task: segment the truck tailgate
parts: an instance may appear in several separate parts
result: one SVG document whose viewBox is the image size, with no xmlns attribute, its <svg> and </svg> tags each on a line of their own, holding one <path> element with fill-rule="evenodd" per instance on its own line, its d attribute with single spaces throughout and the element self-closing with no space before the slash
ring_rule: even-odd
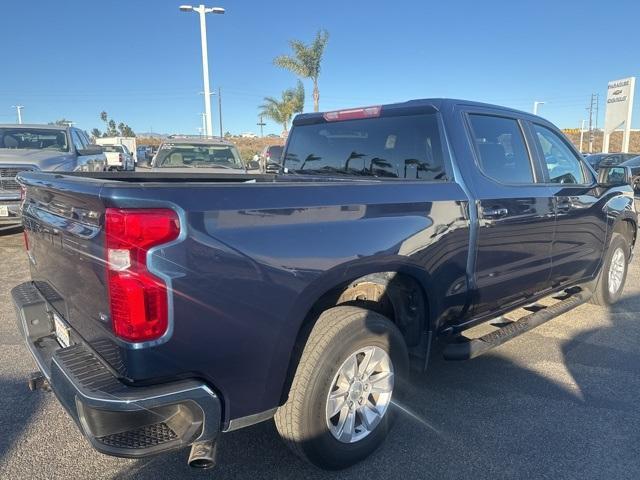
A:
<svg viewBox="0 0 640 480">
<path fill-rule="evenodd" d="M 32 278 L 36 286 L 62 318 L 67 322 L 84 338 L 92 344 L 108 332 L 109 305 L 105 280 L 106 272 L 104 257 L 104 235 L 101 224 L 103 220 L 105 208 L 100 199 L 101 182 L 56 177 L 55 186 L 45 180 L 35 180 L 32 176 L 25 184 L 26 189 L 23 214 Z"/>
</svg>

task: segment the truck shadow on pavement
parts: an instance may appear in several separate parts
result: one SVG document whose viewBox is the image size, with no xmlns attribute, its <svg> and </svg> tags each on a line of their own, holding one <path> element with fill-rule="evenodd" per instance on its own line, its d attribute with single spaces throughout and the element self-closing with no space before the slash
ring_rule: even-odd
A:
<svg viewBox="0 0 640 480">
<path fill-rule="evenodd" d="M 114 479 L 202 478 L 306 478 L 372 479 L 377 478 L 472 478 L 476 479 L 517 478 L 640 478 L 640 411 L 637 406 L 640 383 L 640 322 L 635 318 L 640 309 L 640 295 L 628 296 L 610 311 L 591 306 L 551 321 L 557 323 L 552 334 L 543 326 L 478 359 L 466 362 L 445 362 L 436 347 L 427 374 L 414 374 L 408 394 L 401 405 L 401 417 L 381 449 L 364 462 L 341 472 L 325 472 L 306 464 L 290 453 L 279 439 L 273 422 L 268 422 L 240 431 L 222 435 L 219 445 L 217 467 L 208 471 L 191 470 L 186 464 L 187 450 L 169 455 L 131 462 Z M 577 328 L 571 323 L 583 317 L 585 312 L 598 321 L 599 327 L 586 326 L 563 339 L 562 334 Z M 606 318 L 610 324 L 603 327 Z"/>
<path fill-rule="evenodd" d="M 43 397 L 46 394 L 42 392 L 33 393 L 28 390 L 26 379 L 0 378 L 0 464 L 11 455 L 13 451 L 20 448 L 27 427 L 31 424 L 32 418 L 41 408 Z M 16 410 L 20 415 L 15 415 Z M 19 404 L 18 408 L 14 407 Z"/>
</svg>

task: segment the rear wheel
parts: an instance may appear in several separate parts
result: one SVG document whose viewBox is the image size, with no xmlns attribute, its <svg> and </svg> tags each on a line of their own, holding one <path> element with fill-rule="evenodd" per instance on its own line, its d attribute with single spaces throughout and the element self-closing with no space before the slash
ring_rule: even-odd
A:
<svg viewBox="0 0 640 480">
<path fill-rule="evenodd" d="M 594 294 L 591 301 L 595 304 L 603 306 L 608 306 L 613 304 L 618 301 L 623 291 L 626 279 L 630 249 L 629 245 L 624 236 L 618 233 L 614 233 L 612 237 L 611 242 L 606 254 L 602 268 L 597 278 L 595 285 Z"/>
<path fill-rule="evenodd" d="M 322 468 L 339 469 L 348 467 L 366 458 L 383 442 L 393 421 L 394 412 L 391 406 L 392 399 L 396 399 L 408 370 L 408 353 L 402 334 L 392 322 L 378 313 L 355 307 L 335 307 L 326 311 L 321 315 L 310 334 L 295 375 L 287 401 L 276 413 L 275 420 L 279 433 L 291 449 L 304 459 Z"/>
</svg>

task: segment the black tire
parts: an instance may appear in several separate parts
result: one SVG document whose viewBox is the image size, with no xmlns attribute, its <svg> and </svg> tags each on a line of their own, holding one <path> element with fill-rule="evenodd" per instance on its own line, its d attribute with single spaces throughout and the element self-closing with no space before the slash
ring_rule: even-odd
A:
<svg viewBox="0 0 640 480">
<path fill-rule="evenodd" d="M 602 268 L 594 284 L 594 289 L 591 303 L 602 306 L 610 306 L 617 302 L 620 298 L 624 289 L 628 269 L 628 265 L 630 254 L 630 247 L 624 236 L 619 233 L 613 233 L 611 241 L 604 260 Z M 617 251 L 621 251 L 624 256 L 624 270 L 622 274 L 622 280 L 620 285 L 615 292 L 611 292 L 609 288 L 609 273 L 612 267 L 612 260 Z"/>
<path fill-rule="evenodd" d="M 384 440 L 397 414 L 391 404 L 378 424 L 367 436 L 353 443 L 343 443 L 336 439 L 327 427 L 326 410 L 326 400 L 336 375 L 343 363 L 360 348 L 374 346 L 384 349 L 393 364 L 394 380 L 392 399 L 398 399 L 407 375 L 409 364 L 407 348 L 401 333 L 389 319 L 373 311 L 351 306 L 341 306 L 332 308 L 322 313 L 311 332 L 302 354 L 286 403 L 280 407 L 275 415 L 276 426 L 282 438 L 291 450 L 305 460 L 321 468 L 335 470 L 346 468 L 364 459 L 377 449 Z"/>
</svg>

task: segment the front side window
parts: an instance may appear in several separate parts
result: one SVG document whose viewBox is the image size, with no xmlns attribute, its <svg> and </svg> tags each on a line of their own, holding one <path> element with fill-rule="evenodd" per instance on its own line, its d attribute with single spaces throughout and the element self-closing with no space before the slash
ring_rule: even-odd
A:
<svg viewBox="0 0 640 480">
<path fill-rule="evenodd" d="M 86 146 L 83 142 L 83 140 L 79 134 L 77 130 L 71 130 L 71 135 L 74 146 L 76 150 L 82 150 L 86 148 Z"/>
<path fill-rule="evenodd" d="M 288 146 L 284 156 L 284 163 L 288 171 L 303 174 L 347 175 L 386 178 L 419 179 L 430 181 L 447 180 L 445 170 L 438 118 L 436 114 L 418 114 L 420 115 L 392 116 L 338 121 L 296 126 L 291 132 Z"/>
<path fill-rule="evenodd" d="M 543 154 L 550 181 L 551 183 L 572 184 L 585 184 L 585 178 L 581 163 L 579 159 L 563 140 L 553 131 L 540 125 L 534 124 L 533 126 L 536 138 Z"/>
<path fill-rule="evenodd" d="M 488 176 L 502 183 L 514 184 L 521 183 L 533 183 L 534 179 L 530 159 L 522 132 L 517 119 L 479 114 L 470 114 L 469 117 L 472 129 L 473 138 L 479 158 L 481 170 Z"/>
</svg>

